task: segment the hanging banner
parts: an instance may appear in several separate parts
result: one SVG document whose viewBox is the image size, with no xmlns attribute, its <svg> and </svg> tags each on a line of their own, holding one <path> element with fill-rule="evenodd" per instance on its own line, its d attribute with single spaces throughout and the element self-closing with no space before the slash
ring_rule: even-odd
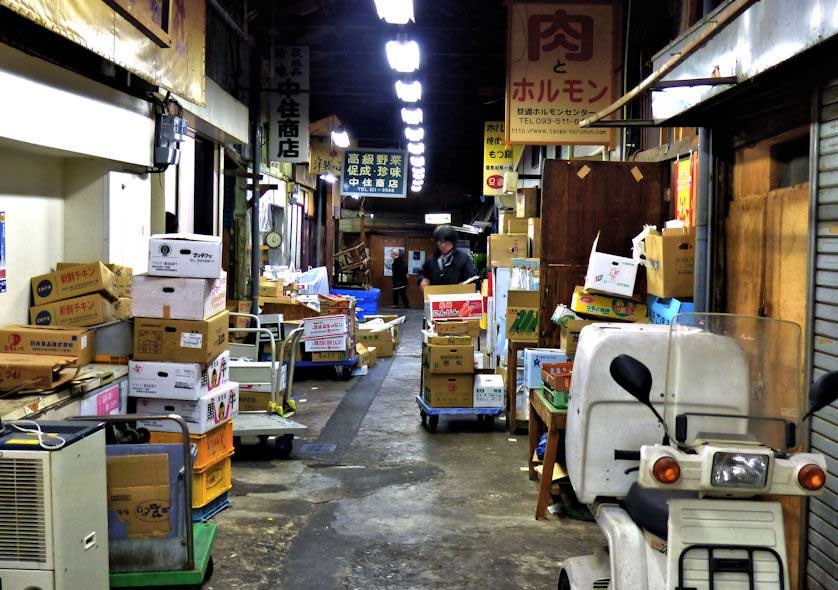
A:
<svg viewBox="0 0 838 590">
<path fill-rule="evenodd" d="M 309 48 L 304 46 L 284 46 L 278 48 L 271 77 L 272 90 L 270 94 L 270 122 L 268 142 L 268 158 L 269 162 L 294 163 L 309 162 L 309 93 L 310 87 L 309 64 Z"/>
<path fill-rule="evenodd" d="M 484 137 L 483 184 L 482 195 L 498 195 L 503 194 L 503 178 L 504 172 L 514 170 L 513 149 L 511 145 L 506 145 L 505 134 L 505 125 L 503 121 L 486 121 L 484 125 Z"/>
<path fill-rule="evenodd" d="M 619 36 L 615 4 L 610 0 L 589 0 L 585 2 L 541 3 L 514 3 L 509 6 L 508 61 L 506 99 L 506 139 L 513 144 L 546 145 L 614 145 L 614 130 L 602 128 L 579 128 L 579 122 L 612 103 L 617 87 L 615 56 L 619 54 Z"/>
<path fill-rule="evenodd" d="M 406 198 L 407 162 L 407 154 L 402 150 L 368 149 L 344 149 L 341 182 L 341 195 L 353 196 L 395 198 Z"/>
<path fill-rule="evenodd" d="M 0 210 L 0 293 L 7 292 L 6 275 L 7 264 L 6 245 L 6 229 L 5 212 Z"/>
<path fill-rule="evenodd" d="M 697 174 L 697 156 L 692 156 L 679 161 L 675 164 L 676 180 L 676 219 L 683 221 L 688 226 L 695 226 L 695 195 L 693 179 Z"/>
<path fill-rule="evenodd" d="M 334 147 L 329 137 L 311 136 L 310 141 L 310 159 L 309 168 L 310 174 L 317 176 L 321 174 L 332 174 L 339 178 L 341 174 L 342 166 L 343 149 Z"/>
</svg>

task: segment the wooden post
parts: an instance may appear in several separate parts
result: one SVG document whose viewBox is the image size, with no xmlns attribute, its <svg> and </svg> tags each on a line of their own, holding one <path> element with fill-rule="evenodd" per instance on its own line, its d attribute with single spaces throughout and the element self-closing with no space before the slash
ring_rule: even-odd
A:
<svg viewBox="0 0 838 590">
<path fill-rule="evenodd" d="M 335 242 L 335 220 L 334 216 L 335 202 L 339 203 L 340 195 L 340 185 L 337 183 L 332 183 L 330 192 L 328 190 L 325 200 L 326 211 L 325 212 L 325 246 L 324 251 L 325 264 L 330 281 L 333 281 L 334 266 Z"/>
</svg>

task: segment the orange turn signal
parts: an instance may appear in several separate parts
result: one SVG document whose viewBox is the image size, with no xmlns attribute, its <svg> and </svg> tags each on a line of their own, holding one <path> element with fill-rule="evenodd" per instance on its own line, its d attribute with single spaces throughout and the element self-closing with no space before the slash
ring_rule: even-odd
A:
<svg viewBox="0 0 838 590">
<path fill-rule="evenodd" d="M 826 477 L 825 473 L 822 468 L 814 464 L 807 464 L 802 467 L 798 473 L 798 481 L 801 487 L 810 491 L 815 491 L 819 490 L 825 485 Z"/>
<path fill-rule="evenodd" d="M 680 476 L 680 467 L 678 463 L 674 458 L 667 456 L 659 458 L 654 464 L 652 472 L 655 479 L 664 484 L 671 484 L 677 481 Z"/>
</svg>

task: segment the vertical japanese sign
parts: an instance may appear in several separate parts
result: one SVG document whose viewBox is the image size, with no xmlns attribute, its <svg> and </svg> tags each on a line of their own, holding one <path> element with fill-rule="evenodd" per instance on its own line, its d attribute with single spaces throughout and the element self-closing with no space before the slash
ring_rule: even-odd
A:
<svg viewBox="0 0 838 590">
<path fill-rule="evenodd" d="M 506 145 L 504 121 L 486 121 L 484 125 L 483 195 L 498 195 L 503 194 L 503 178 L 504 172 L 514 170 L 513 149 L 511 145 Z"/>
<path fill-rule="evenodd" d="M 697 173 L 697 157 L 691 156 L 685 159 L 679 160 L 676 164 L 676 219 L 683 221 L 688 226 L 694 226 L 695 222 L 694 191 L 694 186 L 693 179 Z"/>
<path fill-rule="evenodd" d="M 6 227 L 5 212 L 0 210 L 0 293 L 6 292 L 7 288 L 6 279 L 7 260 L 6 245 Z"/>
<path fill-rule="evenodd" d="M 406 198 L 407 159 L 406 152 L 399 150 L 365 149 L 344 149 L 341 182 L 341 195 L 352 196 L 399 198 Z"/>
<path fill-rule="evenodd" d="M 509 8 L 508 57 L 506 100 L 506 125 L 507 139 L 511 144 L 570 145 L 614 145 L 613 129 L 579 127 L 579 122 L 612 103 L 616 84 L 614 59 L 619 35 L 616 27 L 615 6 L 610 0 L 589 0 L 584 2 L 540 3 L 512 3 Z"/>
<path fill-rule="evenodd" d="M 272 162 L 299 163 L 309 162 L 309 48 L 301 46 L 285 46 L 278 47 L 271 79 L 273 87 L 270 96 L 270 123 L 268 143 L 268 160 Z"/>
<path fill-rule="evenodd" d="M 312 136 L 310 139 L 310 151 L 311 149 L 309 168 L 310 174 L 316 176 L 322 174 L 332 174 L 340 178 L 342 167 L 342 149 L 334 147 L 329 137 Z"/>
</svg>

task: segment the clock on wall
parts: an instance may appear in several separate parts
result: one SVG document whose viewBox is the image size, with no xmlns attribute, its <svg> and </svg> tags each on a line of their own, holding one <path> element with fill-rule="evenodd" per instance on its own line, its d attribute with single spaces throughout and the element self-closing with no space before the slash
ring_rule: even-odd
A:
<svg viewBox="0 0 838 590">
<path fill-rule="evenodd" d="M 271 231 L 266 234 L 265 238 L 265 242 L 268 247 L 273 248 L 277 248 L 281 245 L 282 239 L 281 235 L 275 231 Z"/>
</svg>

